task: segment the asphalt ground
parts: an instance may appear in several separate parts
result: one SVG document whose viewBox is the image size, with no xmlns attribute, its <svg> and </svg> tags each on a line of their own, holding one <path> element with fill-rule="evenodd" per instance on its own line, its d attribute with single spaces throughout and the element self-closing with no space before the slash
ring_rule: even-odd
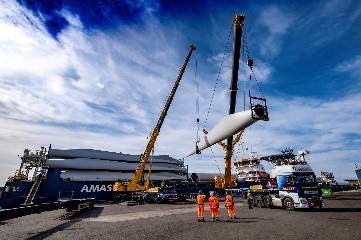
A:
<svg viewBox="0 0 361 240">
<path fill-rule="evenodd" d="M 92 210 L 70 216 L 63 210 L 59 210 L 26 216 L 16 219 L 0 222 L 0 239 L 59 239 L 64 240 L 73 239 L 129 239 L 133 240 L 142 239 L 195 239 L 200 240 L 205 239 L 209 240 L 216 239 L 260 239 L 264 240 L 277 239 L 298 239 L 309 240 L 319 239 L 356 240 L 361 239 L 361 191 L 347 191 L 333 194 L 324 198 L 325 207 L 321 209 L 307 210 L 299 210 L 290 212 L 277 208 L 273 209 L 261 208 L 248 209 L 245 199 L 236 199 L 235 208 L 237 219 L 228 220 L 226 210 L 223 202 L 221 202 L 220 213 L 221 222 L 212 222 L 207 203 L 205 215 L 206 222 L 197 222 L 197 205 L 193 203 L 183 204 L 148 204 L 129 206 L 114 204 L 98 204 Z"/>
</svg>

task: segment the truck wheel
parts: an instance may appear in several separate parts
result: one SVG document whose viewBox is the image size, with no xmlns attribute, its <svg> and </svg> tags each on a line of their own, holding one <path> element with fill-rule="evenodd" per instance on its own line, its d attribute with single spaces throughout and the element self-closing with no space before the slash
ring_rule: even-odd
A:
<svg viewBox="0 0 361 240">
<path fill-rule="evenodd" d="M 258 207 L 263 207 L 264 206 L 264 202 L 263 201 L 262 196 L 256 196 L 255 199 L 255 205 Z"/>
<path fill-rule="evenodd" d="M 294 209 L 294 203 L 290 198 L 286 198 L 285 200 L 284 198 L 284 202 L 283 205 L 284 203 L 284 208 L 288 211 L 293 211 Z"/>
<path fill-rule="evenodd" d="M 154 195 L 150 195 L 148 199 L 148 202 L 153 203 L 155 202 L 155 196 Z"/>
<path fill-rule="evenodd" d="M 265 196 L 264 199 L 264 203 L 265 207 L 270 208 L 274 207 L 273 206 L 272 200 L 271 196 Z"/>
</svg>

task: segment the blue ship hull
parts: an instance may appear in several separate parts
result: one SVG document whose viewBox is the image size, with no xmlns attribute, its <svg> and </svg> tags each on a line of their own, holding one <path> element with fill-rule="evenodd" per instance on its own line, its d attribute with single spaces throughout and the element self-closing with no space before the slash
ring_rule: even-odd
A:
<svg viewBox="0 0 361 240">
<path fill-rule="evenodd" d="M 49 169 L 45 179 L 43 179 L 41 184 L 33 201 L 33 204 L 38 204 L 57 201 L 59 197 L 59 194 L 66 193 L 72 193 L 73 199 L 94 198 L 98 201 L 113 201 L 115 193 L 112 191 L 112 187 L 115 181 L 66 181 L 60 177 L 61 171 L 60 169 Z M 31 181 L 17 180 L 8 181 L 5 186 L 1 195 L 0 202 L 0 206 L 2 209 L 18 207 L 19 205 L 24 204 L 26 198 L 33 184 Z"/>
<path fill-rule="evenodd" d="M 47 173 L 45 179 L 43 179 L 33 201 L 33 204 L 49 203 L 50 202 L 58 201 L 59 197 L 65 193 L 68 195 L 71 193 L 73 199 L 95 198 L 97 202 L 108 201 L 115 201 L 118 194 L 117 192 L 113 192 L 113 187 L 114 181 L 71 181 L 61 178 L 61 169 L 57 168 L 50 168 Z M 17 207 L 25 203 L 26 198 L 32 187 L 33 183 L 32 181 L 22 180 L 13 180 L 6 183 L 0 198 L 0 208 L 4 209 Z M 214 190 L 214 181 L 202 182 L 193 182 L 191 183 L 187 182 L 173 181 L 175 189 L 176 187 L 178 193 L 185 194 L 193 193 L 197 192 L 201 189 L 210 191 Z M 255 183 L 251 182 L 239 182 L 236 188 L 248 188 Z M 155 184 L 160 186 L 160 182 L 154 182 Z"/>
</svg>

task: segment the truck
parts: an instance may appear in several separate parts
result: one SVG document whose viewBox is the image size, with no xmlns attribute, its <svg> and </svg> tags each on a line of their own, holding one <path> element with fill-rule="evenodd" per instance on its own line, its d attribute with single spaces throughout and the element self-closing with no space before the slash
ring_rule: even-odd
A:
<svg viewBox="0 0 361 240">
<path fill-rule="evenodd" d="M 275 164 L 274 168 L 271 169 L 270 176 L 267 186 L 257 185 L 251 186 L 249 190 L 253 196 L 253 207 L 266 207 L 270 208 L 275 207 L 280 207 L 288 211 L 292 211 L 296 209 L 315 208 L 323 208 L 322 192 L 317 183 L 316 176 L 314 172 L 305 159 L 305 157 L 309 152 L 302 148 L 299 152 L 299 156 L 294 155 L 291 149 L 283 152 L 283 154 L 273 155 L 259 158 L 262 160 L 269 161 Z"/>
<path fill-rule="evenodd" d="M 159 187 L 155 187 L 147 190 L 146 189 L 144 199 L 147 202 L 164 203 L 177 202 L 179 199 L 180 201 L 180 197 L 176 191 L 176 189 L 171 187 L 165 188 Z"/>
</svg>

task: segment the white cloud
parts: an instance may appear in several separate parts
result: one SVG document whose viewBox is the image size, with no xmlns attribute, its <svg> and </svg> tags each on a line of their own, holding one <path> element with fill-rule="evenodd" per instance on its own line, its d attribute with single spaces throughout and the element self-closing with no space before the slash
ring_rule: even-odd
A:
<svg viewBox="0 0 361 240">
<path fill-rule="evenodd" d="M 361 77 L 361 55 L 358 55 L 347 61 L 345 61 L 336 66 L 335 70 L 339 72 L 349 72 L 353 75 L 357 77 Z"/>
<path fill-rule="evenodd" d="M 327 17 L 332 16 L 339 15 L 341 11 L 340 10 L 347 8 L 351 3 L 352 5 L 352 1 L 348 0 L 333 0 L 331 1 L 327 1 L 326 3 L 322 3 L 323 5 L 323 7 L 320 12 L 321 12 L 321 17 Z"/>
<path fill-rule="evenodd" d="M 251 74 L 253 81 L 252 83 L 253 85 L 255 80 L 254 75 L 257 77 L 257 81 L 262 82 L 267 82 L 272 74 L 273 69 L 268 63 L 263 61 L 259 59 L 254 59 L 254 64 L 253 66 L 254 76 L 250 69 L 246 64 L 242 62 L 241 58 L 239 64 L 238 83 L 239 85 L 246 84 L 248 88 L 249 82 L 250 81 L 249 77 Z M 232 53 L 225 54 L 219 54 L 215 56 L 208 60 L 208 62 L 216 66 L 219 70 L 218 75 L 219 73 L 219 79 L 223 84 L 228 85 L 232 77 L 232 63 L 233 65 Z M 216 79 L 216 76 L 213 77 Z"/>
<path fill-rule="evenodd" d="M 287 32 L 287 31 L 294 22 L 294 17 L 289 13 L 284 12 L 279 8 L 275 6 L 271 6 L 261 11 L 258 21 L 258 24 L 265 27 L 267 29 L 267 33 L 266 38 L 261 41 L 261 54 L 265 57 L 272 59 L 274 57 L 278 55 L 281 50 L 282 44 L 282 38 Z"/>
<path fill-rule="evenodd" d="M 44 26 L 32 14 L 13 2 L 0 5 L 0 18 L 0 92 L 0 126 L 7 126 L 0 129 L 0 159 L 3 167 L 0 173 L 0 183 L 5 181 L 10 173 L 19 167 L 19 156 L 25 148 L 35 149 L 52 144 L 54 148 L 89 148 L 137 154 L 143 152 L 147 142 L 146 137 L 152 130 L 187 52 L 177 29 L 170 29 L 162 25 L 153 18 L 137 29 L 122 27 L 108 34 L 100 31 L 85 32 L 78 17 L 66 12 L 61 12 L 70 24 L 55 40 L 44 30 Z M 341 152 L 346 154 L 350 162 L 359 160 L 359 150 L 347 151 L 351 144 L 359 143 L 360 95 L 348 95 L 344 98 L 331 101 L 308 97 L 268 97 L 270 122 L 258 122 L 246 131 L 243 141 L 261 155 L 273 154 L 276 149 L 305 147 L 311 151 L 310 160 L 316 171 L 327 170 L 334 173 L 338 180 L 354 175 L 351 163 L 343 163 Z M 195 145 L 197 130 L 195 104 L 194 67 L 190 61 L 156 143 L 156 154 L 170 154 L 177 158 L 183 157 Z M 216 77 L 209 73 L 208 67 L 218 69 L 221 57 L 214 57 L 205 71 L 198 72 L 201 127 L 208 116 L 206 128 L 211 129 L 221 117 L 228 113 L 231 55 L 227 53 L 217 90 L 214 94 L 210 114 L 207 115 Z M 276 7 L 271 7 L 261 13 L 259 23 L 267 28 L 267 38 L 262 47 L 263 54 L 273 57 L 280 53 L 282 38 L 293 23 L 293 19 Z M 218 172 L 217 161 L 222 172 L 224 168 L 224 153 L 217 145 L 211 150 L 204 150 L 202 154 L 186 159 L 191 172 Z M 270 63 L 256 59 L 254 69 L 257 79 L 266 84 L 275 70 Z M 351 71 L 359 76 L 359 68 L 360 56 L 342 63 L 335 69 L 341 72 Z M 239 81 L 248 82 L 249 72 L 240 72 Z M 352 143 L 347 137 L 350 133 L 356 136 Z M 243 102 L 238 100 L 237 107 Z"/>
<path fill-rule="evenodd" d="M 359 8 L 355 2 L 350 0 L 332 0 L 334 1 L 322 2 L 316 2 L 311 13 L 305 13 L 312 16 L 311 21 L 307 22 L 311 25 L 305 25 L 305 27 L 310 29 L 317 32 L 312 37 L 313 41 L 312 45 L 319 46 L 323 45 L 340 37 L 352 27 L 356 24 L 358 20 L 361 15 L 361 11 L 359 11 Z"/>
<path fill-rule="evenodd" d="M 71 24 L 58 35 L 58 41 L 54 40 L 46 31 L 42 23 L 28 11 L 14 2 L 0 5 L 1 16 L 0 23 L 0 39 L 1 65 L 0 98 L 1 126 L 7 126 L 1 130 L 2 140 L 0 146 L 5 150 L 1 159 L 10 169 L 3 169 L 0 174 L 1 182 L 5 181 L 9 173 L 18 168 L 19 162 L 16 156 L 21 154 L 24 148 L 36 148 L 52 143 L 55 148 L 90 148 L 139 154 L 145 149 L 147 136 L 154 126 L 161 108 L 177 74 L 187 50 L 180 57 L 171 44 L 177 44 L 178 33 L 172 34 L 172 30 L 166 29 L 154 20 L 148 20 L 143 29 L 119 28 L 117 34 L 112 35 L 98 31 L 88 32 L 84 31 L 78 18 L 67 12 L 61 12 Z M 189 101 L 177 99 L 182 95 L 188 95 L 186 83 L 184 91 L 180 88 L 169 112 L 169 116 L 174 115 L 173 108 L 180 106 L 187 110 Z M 99 128 L 108 133 L 98 133 L 94 127 Z M 167 119 L 164 124 L 175 124 Z M 169 152 L 160 147 L 159 152 Z M 185 115 L 177 111 L 181 116 Z M 184 78 L 190 76 L 185 74 Z"/>
</svg>

